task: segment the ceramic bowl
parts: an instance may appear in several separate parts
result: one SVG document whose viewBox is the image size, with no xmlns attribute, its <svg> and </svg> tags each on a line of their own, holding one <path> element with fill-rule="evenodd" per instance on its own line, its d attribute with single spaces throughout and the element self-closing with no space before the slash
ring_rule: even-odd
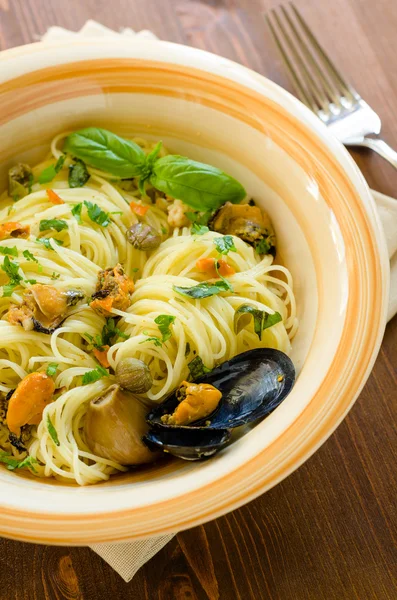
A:
<svg viewBox="0 0 397 600">
<path fill-rule="evenodd" d="M 268 210 L 275 225 L 283 260 L 293 273 L 300 326 L 293 344 L 292 358 L 300 375 L 289 398 L 270 416 L 210 461 L 198 463 L 173 461 L 116 477 L 104 484 L 80 488 L 0 470 L 0 535 L 24 540 L 61 544 L 84 544 L 128 540 L 180 530 L 213 519 L 249 501 L 278 483 L 306 460 L 336 428 L 354 402 L 372 368 L 384 332 L 388 284 L 388 259 L 374 204 L 365 181 L 345 149 L 303 105 L 272 82 L 239 65 L 205 52 L 165 42 L 92 39 L 51 44 L 35 44 L 3 52 L 0 57 L 0 187 L 6 186 L 6 172 L 16 159 L 34 162 L 43 156 L 54 133 L 86 126 L 103 126 L 125 135 L 140 134 L 162 140 L 172 151 L 217 165 L 241 180 L 248 192 Z"/>
</svg>

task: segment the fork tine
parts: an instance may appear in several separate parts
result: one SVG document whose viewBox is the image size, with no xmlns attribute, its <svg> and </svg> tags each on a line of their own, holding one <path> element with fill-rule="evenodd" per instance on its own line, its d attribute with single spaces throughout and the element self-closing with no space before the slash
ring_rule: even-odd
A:
<svg viewBox="0 0 397 600">
<path fill-rule="evenodd" d="M 287 60 L 290 74 L 293 74 L 293 79 L 295 84 L 301 78 L 305 85 L 300 84 L 300 88 L 304 88 L 305 95 L 309 100 L 305 102 L 313 111 L 317 113 L 322 110 L 324 113 L 328 113 L 330 100 L 325 89 L 314 80 L 312 75 L 308 69 L 302 55 L 302 50 L 299 45 L 299 41 L 290 36 L 288 29 L 282 22 L 286 20 L 289 25 L 289 20 L 284 7 L 281 7 L 283 21 L 279 15 L 277 9 L 272 9 L 269 14 L 273 16 L 286 47 L 288 47 L 288 51 L 293 60 L 293 62 L 288 58 L 288 54 L 284 49 L 283 57 L 287 65 Z M 283 46 L 279 35 L 278 46 Z M 273 27 L 273 36 L 277 37 L 274 26 Z"/>
<path fill-rule="evenodd" d="M 270 18 L 270 13 L 264 16 L 265 17 L 272 36 L 277 46 L 283 60 L 292 79 L 300 100 L 310 108 L 315 111 L 312 101 L 307 94 L 299 79 L 295 70 L 287 54 L 284 49 L 281 39 L 276 31 Z"/>
<path fill-rule="evenodd" d="M 330 77 L 336 88 L 340 93 L 349 95 L 352 99 L 357 100 L 361 98 L 353 87 L 347 83 L 323 49 L 317 40 L 295 5 L 291 1 L 290 6 L 297 20 L 309 39 L 323 63 Z"/>
</svg>

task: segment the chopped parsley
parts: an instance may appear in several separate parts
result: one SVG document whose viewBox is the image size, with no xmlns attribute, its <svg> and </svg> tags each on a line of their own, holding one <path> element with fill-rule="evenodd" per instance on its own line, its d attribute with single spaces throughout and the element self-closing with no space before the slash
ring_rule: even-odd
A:
<svg viewBox="0 0 397 600">
<path fill-rule="evenodd" d="M 61 275 L 61 274 L 53 272 L 51 276 L 51 279 L 54 280 L 59 279 Z"/>
<path fill-rule="evenodd" d="M 154 346 L 161 347 L 162 345 L 162 341 L 159 337 L 155 336 L 150 336 L 141 342 L 139 343 L 142 344 L 146 342 L 151 342 L 151 341 L 156 345 Z"/>
<path fill-rule="evenodd" d="M 267 238 L 262 238 L 255 246 L 255 252 L 260 255 L 264 254 L 268 254 L 271 248 L 272 247 Z"/>
<path fill-rule="evenodd" d="M 0 462 L 6 464 L 8 469 L 11 470 L 26 468 L 30 468 L 33 472 L 37 472 L 36 471 L 33 465 L 39 463 L 34 457 L 28 456 L 20 461 L 13 456 L 5 453 L 0 453 Z"/>
<path fill-rule="evenodd" d="M 50 436 L 56 446 L 60 446 L 60 444 L 57 432 L 53 424 L 52 423 L 49 415 L 47 415 L 47 429 Z"/>
<path fill-rule="evenodd" d="M 211 369 L 205 366 L 200 356 L 196 356 L 193 360 L 188 363 L 188 369 L 189 367 L 190 374 L 193 380 L 198 378 L 202 376 L 207 373 L 211 372 Z"/>
<path fill-rule="evenodd" d="M 102 330 L 102 345 L 107 345 L 111 346 L 114 342 L 113 338 L 117 337 L 118 338 L 129 339 L 130 336 L 119 329 L 116 325 L 115 318 L 108 318 Z"/>
<path fill-rule="evenodd" d="M 50 182 L 54 179 L 57 174 L 63 167 L 67 155 L 62 154 L 58 159 L 56 163 L 51 165 L 42 171 L 38 178 L 39 183 L 42 184 Z"/>
<path fill-rule="evenodd" d="M 236 310 L 234 320 L 234 329 L 236 334 L 246 327 L 251 321 L 253 318 L 254 324 L 254 330 L 260 341 L 262 338 L 262 331 L 282 321 L 281 313 L 275 312 L 273 315 L 247 304 L 242 305 Z"/>
<path fill-rule="evenodd" d="M 90 175 L 85 164 L 82 160 L 76 159 L 76 162 L 69 166 L 69 170 L 68 181 L 70 188 L 74 188 L 83 187 L 90 177 Z"/>
<path fill-rule="evenodd" d="M 12 247 L 1 247 L 0 245 L 0 254 L 4 255 L 8 255 L 16 257 L 18 256 L 18 251 L 16 246 Z"/>
<path fill-rule="evenodd" d="M 86 372 L 83 376 L 82 380 L 82 384 L 85 385 L 98 381 L 100 379 L 105 376 L 107 377 L 109 376 L 109 372 L 104 368 L 102 366 L 98 365 L 96 368 L 90 371 Z"/>
<path fill-rule="evenodd" d="M 61 219 L 45 219 L 40 221 L 39 231 L 46 231 L 52 229 L 57 230 L 55 231 L 59 232 L 65 229 L 68 229 L 68 225 L 66 221 Z"/>
<path fill-rule="evenodd" d="M 23 279 L 19 272 L 19 264 L 9 259 L 8 255 L 6 255 L 2 264 L 1 268 L 6 274 L 9 278 L 9 286 L 15 286 L 19 284 Z M 3 286 L 3 295 L 11 295 L 12 291 L 8 294 L 4 294 L 4 288 L 8 286 Z"/>
<path fill-rule="evenodd" d="M 221 279 L 220 281 L 214 282 L 204 282 L 192 287 L 187 287 L 173 286 L 173 290 L 180 294 L 191 298 L 198 299 L 206 298 L 224 292 L 229 291 L 233 292 L 233 288 L 227 280 Z"/>
<path fill-rule="evenodd" d="M 175 316 L 167 315 L 163 314 L 155 318 L 154 321 L 158 326 L 159 330 L 162 335 L 161 343 L 167 342 L 167 340 L 171 338 L 172 334 L 170 327 L 174 322 L 176 318 Z"/>
<path fill-rule="evenodd" d="M 73 215 L 74 216 L 79 224 L 82 224 L 81 212 L 82 210 L 83 204 L 81 203 L 77 204 L 71 209 L 72 216 Z"/>
<path fill-rule="evenodd" d="M 46 375 L 51 377 L 54 376 L 57 370 L 59 365 L 56 363 L 50 363 L 47 368 L 46 373 Z"/>
<path fill-rule="evenodd" d="M 213 241 L 219 254 L 223 255 L 227 255 L 230 251 L 238 252 L 234 244 L 233 236 L 229 235 L 224 235 L 226 236 L 215 238 Z"/>
<path fill-rule="evenodd" d="M 109 213 L 107 213 L 100 208 L 97 204 L 94 204 L 88 201 L 84 201 L 84 205 L 86 206 L 89 218 L 95 223 L 103 227 L 107 227 L 111 222 Z"/>
<path fill-rule="evenodd" d="M 46 249 L 50 250 L 54 250 L 53 249 L 51 245 L 51 240 L 53 240 L 55 244 L 62 246 L 64 241 L 53 238 L 49 237 L 51 238 L 38 238 L 36 239 L 36 243 L 39 243 L 44 245 Z"/>
<path fill-rule="evenodd" d="M 32 261 L 38 263 L 38 261 L 36 257 L 28 250 L 24 250 L 23 252 L 23 256 L 29 261 Z"/>
<path fill-rule="evenodd" d="M 195 235 L 203 235 L 210 231 L 209 230 L 208 226 L 204 225 L 201 225 L 197 223 L 193 223 L 192 227 L 191 228 L 191 233 Z"/>
<path fill-rule="evenodd" d="M 191 343 L 187 342 L 185 348 L 185 357 L 187 357 L 190 353 L 191 349 L 190 344 Z"/>
<path fill-rule="evenodd" d="M 196 223 L 199 225 L 207 225 L 209 220 L 212 215 L 213 211 L 208 211 L 206 212 L 187 212 L 185 213 L 187 217 L 192 223 Z"/>
</svg>

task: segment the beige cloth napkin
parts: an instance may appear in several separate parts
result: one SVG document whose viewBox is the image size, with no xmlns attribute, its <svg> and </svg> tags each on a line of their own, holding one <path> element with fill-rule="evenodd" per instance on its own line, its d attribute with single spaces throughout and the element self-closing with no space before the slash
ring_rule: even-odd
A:
<svg viewBox="0 0 397 600">
<path fill-rule="evenodd" d="M 106 544 L 95 544 L 90 547 L 98 554 L 127 582 L 133 578 L 136 572 L 166 544 L 172 539 L 173 535 L 167 535 L 128 543 Z M 397 313 L 397 200 L 392 199 L 377 192 L 373 192 L 384 228 L 391 262 L 392 278 L 388 320 Z M 112 37 L 120 35 L 148 39 L 158 39 L 152 32 L 144 30 L 137 33 L 129 28 L 122 29 L 120 33 L 114 31 L 90 19 L 79 32 L 72 32 L 59 27 L 51 27 L 41 39 L 45 41 L 51 41 L 79 36 L 92 37 Z"/>
</svg>

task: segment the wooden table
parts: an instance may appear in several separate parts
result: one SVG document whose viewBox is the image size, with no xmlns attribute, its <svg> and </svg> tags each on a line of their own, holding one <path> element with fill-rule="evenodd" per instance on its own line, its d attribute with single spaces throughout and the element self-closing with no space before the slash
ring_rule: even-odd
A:
<svg viewBox="0 0 397 600">
<path fill-rule="evenodd" d="M 0 542 L 0 600 L 74 599 L 95 600 L 143 599 L 152 600 L 261 600 L 393 600 L 397 599 L 396 511 L 396 472 L 397 318 L 388 325 L 382 348 L 374 370 L 357 403 L 335 434 L 305 465 L 274 489 L 250 504 L 207 525 L 179 534 L 127 584 L 105 563 L 87 548 L 55 548 L 4 540 Z M 77 30 L 91 17 L 117 30 L 120 26 L 151 29 L 161 38 L 202 48 L 227 57 L 252 68 L 287 88 L 289 84 L 260 13 L 278 3 L 265 0 L 0 0 L 0 49 L 32 42 L 52 24 Z M 297 0 L 298 5 L 345 73 L 382 116 L 385 138 L 397 148 L 397 1 L 390 0 Z M 370 185 L 380 191 L 397 197 L 397 173 L 373 153 L 353 153 Z"/>
</svg>

